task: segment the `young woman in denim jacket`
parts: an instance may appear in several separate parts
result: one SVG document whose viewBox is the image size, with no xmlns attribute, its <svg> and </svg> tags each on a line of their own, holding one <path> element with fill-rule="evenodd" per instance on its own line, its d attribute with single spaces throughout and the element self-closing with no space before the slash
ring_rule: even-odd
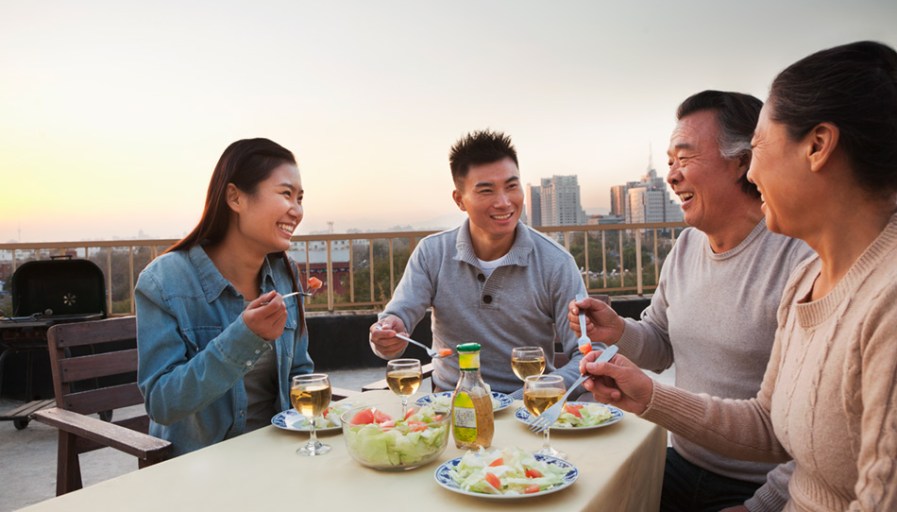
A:
<svg viewBox="0 0 897 512">
<path fill-rule="evenodd" d="M 151 421 L 150 434 L 172 441 L 176 455 L 189 452 L 269 424 L 271 416 L 290 407 L 289 394 L 291 376 L 311 372 L 314 366 L 310 358 L 301 295 L 283 299 L 281 295 L 300 290 L 294 268 L 286 253 L 293 233 L 303 217 L 303 189 L 293 153 L 268 139 L 250 139 L 234 142 L 223 153 L 212 175 L 202 218 L 195 229 L 149 265 L 140 275 L 136 289 L 139 364 L 138 380 Z"/>
</svg>

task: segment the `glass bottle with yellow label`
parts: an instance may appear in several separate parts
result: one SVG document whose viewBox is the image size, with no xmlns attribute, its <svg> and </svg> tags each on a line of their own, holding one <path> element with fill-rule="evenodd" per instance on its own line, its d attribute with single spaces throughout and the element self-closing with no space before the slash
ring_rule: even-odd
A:
<svg viewBox="0 0 897 512">
<path fill-rule="evenodd" d="M 486 448 L 490 447 L 494 431 L 494 421 L 491 394 L 481 376 L 479 359 L 480 345 L 476 343 L 468 343 L 457 346 L 459 361 L 460 377 L 452 398 L 452 430 L 455 441 L 457 447 L 463 449 L 475 449 L 481 447 Z"/>
</svg>

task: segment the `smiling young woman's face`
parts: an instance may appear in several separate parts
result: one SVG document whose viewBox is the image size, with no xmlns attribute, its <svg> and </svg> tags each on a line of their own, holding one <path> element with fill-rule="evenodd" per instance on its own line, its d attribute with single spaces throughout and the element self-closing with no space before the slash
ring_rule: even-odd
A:
<svg viewBox="0 0 897 512">
<path fill-rule="evenodd" d="M 232 207 L 237 214 L 235 219 L 237 231 L 251 247 L 255 247 L 265 254 L 289 250 L 290 240 L 303 217 L 302 199 L 304 194 L 298 169 L 295 165 L 286 163 L 275 168 L 267 178 L 259 183 L 253 194 L 248 194 L 238 191 L 237 205 Z"/>
</svg>

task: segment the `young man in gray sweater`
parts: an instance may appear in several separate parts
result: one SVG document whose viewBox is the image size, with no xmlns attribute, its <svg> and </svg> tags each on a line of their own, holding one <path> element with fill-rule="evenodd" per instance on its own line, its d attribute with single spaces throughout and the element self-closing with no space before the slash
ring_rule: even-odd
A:
<svg viewBox="0 0 897 512">
<path fill-rule="evenodd" d="M 790 272 L 812 252 L 802 241 L 769 232 L 762 214 L 760 193 L 745 177 L 751 161 L 750 141 L 763 103 L 750 95 L 706 90 L 685 100 L 677 110 L 678 123 L 670 139 L 668 183 L 681 200 L 685 220 L 691 227 L 683 231 L 663 265 L 658 287 L 640 321 L 623 319 L 602 303 L 591 299 L 571 304 L 569 316 L 575 319 L 580 307 L 587 312 L 589 338 L 619 345 L 620 352 L 641 367 L 659 372 L 676 363 L 676 386 L 695 392 L 736 399 L 752 398 L 758 392 L 769 358 L 777 325 L 776 313 Z M 717 511 L 726 506 L 753 512 L 781 510 L 786 500 L 790 466 L 732 460 L 673 434 L 672 448 L 668 449 L 661 504 L 661 511 Z"/>
<path fill-rule="evenodd" d="M 390 359 L 400 356 L 408 344 L 395 337 L 395 333 L 410 333 L 430 307 L 434 349 L 455 348 L 459 343 L 476 342 L 482 345 L 480 357 L 482 377 L 494 390 L 522 398 L 522 382 L 511 372 L 511 348 L 522 346 L 541 346 L 546 354 L 546 372 L 562 375 L 568 386 L 578 377 L 580 354 L 566 315 L 568 302 L 586 289 L 573 257 L 554 241 L 520 222 L 524 199 L 515 149 L 506 135 L 486 130 L 471 133 L 459 140 L 451 149 L 450 166 L 455 187 L 451 197 L 468 218 L 460 227 L 423 238 L 413 252 L 392 298 L 371 329 L 370 340 L 372 349 L 379 357 Z M 434 359 L 433 381 L 438 390 L 454 390 L 459 374 L 457 357 Z M 556 341 L 560 342 L 569 361 L 559 369 L 553 365 Z"/>
</svg>

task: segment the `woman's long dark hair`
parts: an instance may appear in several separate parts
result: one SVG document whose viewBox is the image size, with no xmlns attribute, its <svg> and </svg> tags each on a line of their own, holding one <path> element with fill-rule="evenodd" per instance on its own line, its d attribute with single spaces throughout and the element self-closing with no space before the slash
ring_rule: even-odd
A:
<svg viewBox="0 0 897 512">
<path fill-rule="evenodd" d="M 198 224 L 188 235 L 171 246 L 165 252 L 187 250 L 198 245 L 216 244 L 223 239 L 229 226 L 230 214 L 226 193 L 228 184 L 232 183 L 241 191 L 251 195 L 256 191 L 258 184 L 268 178 L 274 169 L 284 164 L 297 165 L 294 155 L 287 149 L 269 139 L 261 138 L 238 140 L 227 147 L 221 156 L 213 172 L 208 189 L 203 213 Z M 299 291 L 298 279 L 287 254 L 283 252 L 269 254 L 268 257 L 280 256 L 291 278 L 293 291 Z M 299 307 L 300 332 L 305 330 L 304 308 Z"/>
</svg>

